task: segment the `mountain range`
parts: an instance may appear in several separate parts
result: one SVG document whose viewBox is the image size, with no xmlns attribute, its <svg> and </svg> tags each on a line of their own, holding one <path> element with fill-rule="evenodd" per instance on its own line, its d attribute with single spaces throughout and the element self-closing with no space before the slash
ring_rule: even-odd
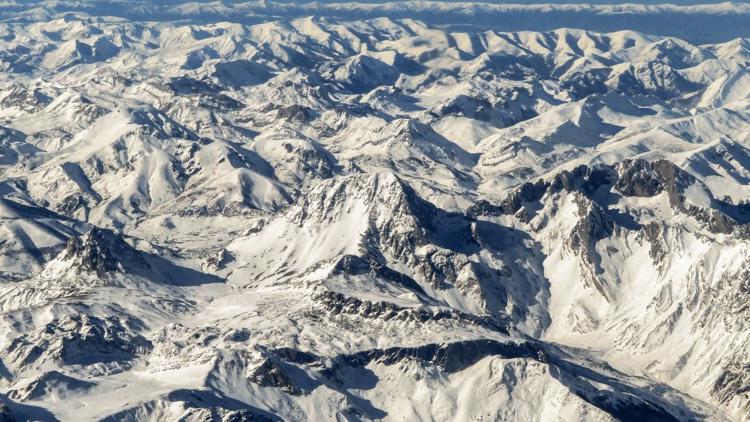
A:
<svg viewBox="0 0 750 422">
<path fill-rule="evenodd" d="M 750 12 L 741 2 L 709 6 L 627 5 L 520 5 L 469 3 L 304 4 L 261 2 L 134 3 L 65 1 L 0 4 L 0 421 L 102 420 L 261 421 L 293 420 L 750 421 L 750 41 L 739 25 Z M 585 14 L 644 23 L 629 29 L 586 28 L 524 29 L 482 22 L 519 13 L 532 21 L 540 12 L 556 27 Z M 483 17 L 467 29 L 456 14 Z"/>
</svg>

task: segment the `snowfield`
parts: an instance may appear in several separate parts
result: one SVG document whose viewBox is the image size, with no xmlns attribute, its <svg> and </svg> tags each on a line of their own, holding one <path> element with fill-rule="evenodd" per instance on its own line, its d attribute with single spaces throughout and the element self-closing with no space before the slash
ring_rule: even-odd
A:
<svg viewBox="0 0 750 422">
<path fill-rule="evenodd" d="M 471 421 L 750 421 L 750 47 L 747 5 L 520 5 L 473 3 L 390 2 L 385 4 L 237 2 L 4 2 L 0 11 L 0 421 L 303 421 L 308 420 Z M 569 21 L 584 18 L 581 29 L 564 28 Z M 692 34 L 683 22 L 703 23 Z"/>
</svg>

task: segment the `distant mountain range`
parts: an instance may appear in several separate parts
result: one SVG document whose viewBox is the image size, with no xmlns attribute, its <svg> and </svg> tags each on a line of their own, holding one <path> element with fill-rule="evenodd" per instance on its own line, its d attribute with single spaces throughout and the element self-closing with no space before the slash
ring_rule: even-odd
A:
<svg viewBox="0 0 750 422">
<path fill-rule="evenodd" d="M 58 14 L 79 12 L 94 16 L 116 16 L 132 20 L 163 21 L 189 20 L 198 23 L 220 22 L 224 21 L 248 24 L 255 24 L 274 19 L 290 19 L 315 16 L 348 20 L 387 17 L 395 19 L 411 18 L 452 31 L 546 31 L 564 28 L 574 28 L 602 32 L 633 30 L 656 35 L 678 37 L 697 44 L 723 42 L 739 37 L 749 37 L 750 3 L 745 2 L 691 1 L 668 2 L 654 1 L 637 1 L 625 3 L 607 1 L 593 2 L 565 1 L 549 2 L 527 1 L 505 2 L 436 2 L 417 0 L 410 1 L 362 2 L 290 2 L 262 0 L 254 1 L 206 1 L 184 2 L 180 0 L 162 0 L 157 2 L 142 0 L 26 0 L 5 2 L 0 5 L 0 17 L 7 19 L 49 19 Z"/>
</svg>

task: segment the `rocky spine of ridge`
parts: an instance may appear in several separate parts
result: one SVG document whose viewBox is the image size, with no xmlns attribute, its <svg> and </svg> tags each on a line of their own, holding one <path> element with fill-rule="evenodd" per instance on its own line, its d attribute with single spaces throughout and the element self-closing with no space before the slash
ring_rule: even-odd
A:
<svg viewBox="0 0 750 422">
<path fill-rule="evenodd" d="M 98 372 L 113 373 L 127 370 L 137 356 L 144 355 L 152 350 L 152 343 L 134 331 L 140 328 L 138 319 L 133 318 L 123 321 L 116 318 L 104 319 L 83 314 L 65 317 L 51 322 L 41 329 L 18 337 L 8 345 L 4 352 L 7 357 L 7 361 L 16 372 L 27 372 L 46 367 L 50 364 L 59 365 L 89 365 L 88 371 L 94 374 Z"/>
<path fill-rule="evenodd" d="M 457 214 L 446 213 L 418 197 L 412 189 L 392 174 L 383 174 L 353 176 L 321 184 L 304 196 L 292 207 L 287 215 L 290 220 L 301 226 L 325 226 L 349 211 L 350 200 L 361 201 L 367 207 L 366 220 L 367 229 L 360 245 L 362 256 L 369 267 L 387 277 L 401 277 L 383 268 L 385 257 L 401 262 L 413 268 L 432 285 L 439 288 L 445 281 L 454 283 L 462 265 L 468 265 L 467 260 L 461 258 L 462 251 L 477 246 L 473 238 L 470 218 Z M 450 230 L 443 236 L 453 244 L 440 245 L 425 256 L 418 256 L 416 249 L 434 244 L 434 237 L 443 230 Z M 342 261 L 340 270 L 359 271 L 354 265 L 347 265 L 347 261 Z"/>
<path fill-rule="evenodd" d="M 95 227 L 81 237 L 74 237 L 69 240 L 66 246 L 63 259 L 72 263 L 74 267 L 80 270 L 92 272 L 104 278 L 107 273 L 114 272 L 126 273 L 135 269 L 147 269 L 148 265 L 141 253 L 124 241 L 121 236 L 110 230 Z"/>
</svg>

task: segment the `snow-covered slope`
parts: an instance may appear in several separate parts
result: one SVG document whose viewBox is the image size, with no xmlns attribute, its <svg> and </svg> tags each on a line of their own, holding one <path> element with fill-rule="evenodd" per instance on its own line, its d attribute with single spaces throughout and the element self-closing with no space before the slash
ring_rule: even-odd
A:
<svg viewBox="0 0 750 422">
<path fill-rule="evenodd" d="M 0 420 L 421 420 L 750 421 L 750 114 L 749 43 L 732 24 L 750 15 L 744 3 L 706 6 L 636 5 L 609 6 L 402 2 L 387 3 L 155 2 L 32 1 L 0 5 Z M 685 34 L 684 18 L 709 28 L 689 39 L 647 34 Z M 561 24 L 593 14 L 602 25 L 569 30 Z"/>
</svg>

